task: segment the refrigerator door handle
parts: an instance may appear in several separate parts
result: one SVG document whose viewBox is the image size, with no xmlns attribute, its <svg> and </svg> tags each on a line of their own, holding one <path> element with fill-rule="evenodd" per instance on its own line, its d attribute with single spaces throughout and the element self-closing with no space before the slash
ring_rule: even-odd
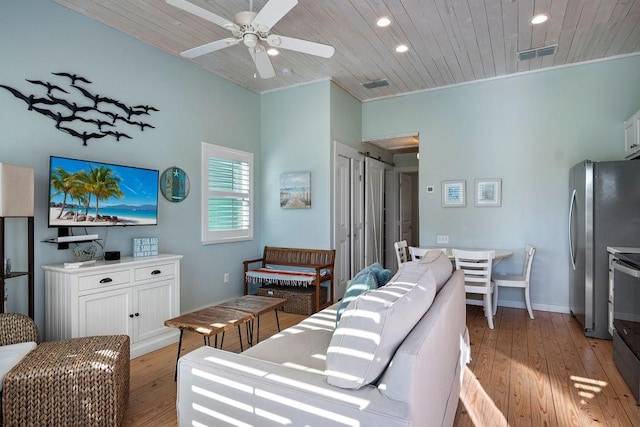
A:
<svg viewBox="0 0 640 427">
<path fill-rule="evenodd" d="M 577 190 L 574 189 L 571 197 L 569 209 L 569 223 L 568 227 L 569 231 L 568 235 L 569 245 L 569 252 L 571 263 L 573 270 L 576 270 L 576 266 L 575 259 L 576 255 L 574 252 L 572 244 L 573 232 L 572 226 L 573 210 L 576 203 L 576 198 Z"/>
</svg>

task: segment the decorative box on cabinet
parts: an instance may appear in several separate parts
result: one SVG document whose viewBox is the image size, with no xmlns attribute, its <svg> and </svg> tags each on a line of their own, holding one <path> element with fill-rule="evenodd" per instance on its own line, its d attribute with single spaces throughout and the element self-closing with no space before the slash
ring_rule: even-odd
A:
<svg viewBox="0 0 640 427">
<path fill-rule="evenodd" d="M 92 265 L 78 268 L 66 268 L 62 265 L 42 265 L 45 275 L 45 319 L 46 341 L 58 340 L 95 335 L 125 334 L 130 336 L 131 359 L 179 341 L 179 333 L 176 329 L 165 327 L 164 321 L 179 315 L 180 273 L 180 255 L 159 255 L 145 258 L 125 257 L 118 261 L 99 261 Z"/>
<path fill-rule="evenodd" d="M 626 159 L 637 157 L 640 153 L 640 111 L 638 111 L 626 121 L 624 123 L 624 136 L 625 138 L 624 155 Z"/>
</svg>

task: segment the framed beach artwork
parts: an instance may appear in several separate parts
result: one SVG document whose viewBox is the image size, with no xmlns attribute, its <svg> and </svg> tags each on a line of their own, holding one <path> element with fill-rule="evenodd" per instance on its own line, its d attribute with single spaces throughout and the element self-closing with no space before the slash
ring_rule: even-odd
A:
<svg viewBox="0 0 640 427">
<path fill-rule="evenodd" d="M 447 181 L 442 181 L 442 207 L 466 207 L 466 180 L 449 180 Z"/>
<path fill-rule="evenodd" d="M 280 204 L 281 208 L 290 209 L 311 208 L 311 176 L 310 172 L 293 172 L 291 173 L 282 173 L 280 176 Z"/>
<path fill-rule="evenodd" d="M 475 206 L 484 207 L 492 207 L 501 206 L 501 179 L 475 179 Z"/>
</svg>

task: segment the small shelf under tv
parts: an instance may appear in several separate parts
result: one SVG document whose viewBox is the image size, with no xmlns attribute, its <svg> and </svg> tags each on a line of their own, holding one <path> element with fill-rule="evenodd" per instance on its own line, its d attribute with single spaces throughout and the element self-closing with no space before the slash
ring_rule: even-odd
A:
<svg viewBox="0 0 640 427">
<path fill-rule="evenodd" d="M 58 250 L 67 249 L 69 248 L 69 243 L 77 243 L 90 242 L 98 240 L 101 240 L 97 234 L 81 235 L 71 235 L 68 227 L 59 227 L 58 230 L 58 237 L 55 237 L 43 240 L 42 242 L 49 243 L 54 243 L 58 245 Z"/>
</svg>

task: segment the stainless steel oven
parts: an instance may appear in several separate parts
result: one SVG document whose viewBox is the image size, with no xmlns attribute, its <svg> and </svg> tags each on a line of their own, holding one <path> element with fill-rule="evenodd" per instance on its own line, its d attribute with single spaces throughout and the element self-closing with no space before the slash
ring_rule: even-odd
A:
<svg viewBox="0 0 640 427">
<path fill-rule="evenodd" d="M 608 248 L 609 254 L 609 327 L 613 337 L 614 362 L 617 368 L 631 389 L 636 398 L 640 403 L 640 248 Z"/>
</svg>

